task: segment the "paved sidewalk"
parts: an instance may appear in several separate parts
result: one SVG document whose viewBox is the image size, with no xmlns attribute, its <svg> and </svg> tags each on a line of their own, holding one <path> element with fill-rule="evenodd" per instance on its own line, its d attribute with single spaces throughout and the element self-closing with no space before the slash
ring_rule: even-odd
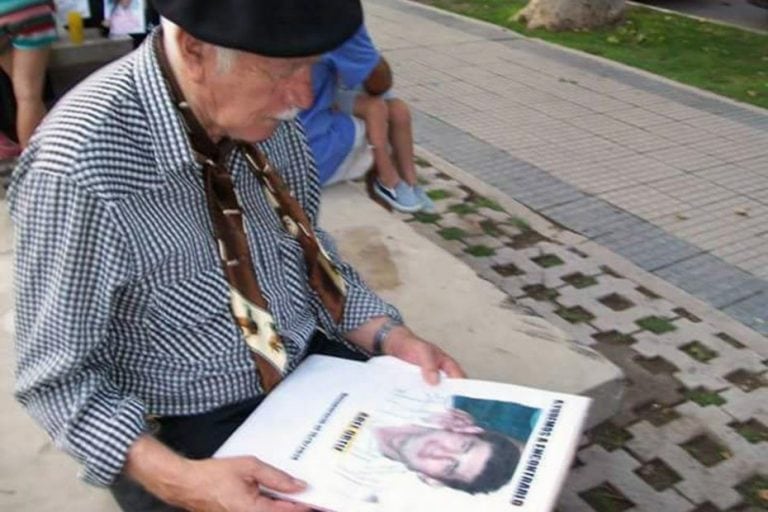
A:
<svg viewBox="0 0 768 512">
<path fill-rule="evenodd" d="M 371 0 L 366 2 L 367 23 L 395 69 L 397 93 L 414 107 L 417 143 L 549 218 L 628 258 L 640 267 L 698 297 L 760 332 L 768 333 L 768 151 L 768 113 L 609 62 L 522 37 L 504 29 L 472 21 L 401 0 Z"/>
<path fill-rule="evenodd" d="M 587 433 L 560 501 L 559 512 L 618 512 L 626 510 L 653 512 L 743 512 L 768 508 L 768 497 L 758 494 L 768 488 L 768 380 L 768 338 L 597 244 L 548 222 L 499 191 L 433 154 L 420 150 L 420 178 L 436 204 L 436 214 L 398 215 L 426 237 L 466 262 L 480 275 L 507 293 L 509 308 L 532 311 L 569 333 L 574 340 L 599 352 L 624 370 L 628 387 L 619 414 Z"/>
</svg>

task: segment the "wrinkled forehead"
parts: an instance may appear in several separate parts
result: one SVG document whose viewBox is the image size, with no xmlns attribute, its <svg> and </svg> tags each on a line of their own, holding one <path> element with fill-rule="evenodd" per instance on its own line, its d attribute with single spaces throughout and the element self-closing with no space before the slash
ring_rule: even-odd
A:
<svg viewBox="0 0 768 512">
<path fill-rule="evenodd" d="M 280 74 L 292 72 L 305 67 L 309 67 L 319 60 L 320 56 L 296 57 L 269 57 L 241 51 L 238 54 L 238 65 L 245 70 L 266 70 Z"/>
</svg>

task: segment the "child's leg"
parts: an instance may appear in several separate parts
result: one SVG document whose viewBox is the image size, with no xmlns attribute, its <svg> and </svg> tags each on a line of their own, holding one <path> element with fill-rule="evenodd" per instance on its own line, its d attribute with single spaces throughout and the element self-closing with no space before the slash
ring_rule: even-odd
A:
<svg viewBox="0 0 768 512">
<path fill-rule="evenodd" d="M 406 103 L 402 100 L 394 98 L 386 100 L 389 116 L 389 138 L 400 175 L 409 185 L 413 186 L 417 183 L 414 159 L 413 141 L 411 116 L 409 109 Z"/>
<path fill-rule="evenodd" d="M 392 188 L 401 180 L 397 171 L 389 154 L 388 127 L 388 107 L 382 98 L 372 97 L 361 93 L 355 100 L 354 115 L 361 118 L 365 121 L 367 135 L 369 143 L 373 146 L 373 153 L 377 176 L 382 185 Z"/>
</svg>

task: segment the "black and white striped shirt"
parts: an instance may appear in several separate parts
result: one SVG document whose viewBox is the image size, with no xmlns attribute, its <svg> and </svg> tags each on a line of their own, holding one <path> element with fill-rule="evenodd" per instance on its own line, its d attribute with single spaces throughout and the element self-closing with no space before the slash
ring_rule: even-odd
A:
<svg viewBox="0 0 768 512">
<path fill-rule="evenodd" d="M 36 134 L 15 172 L 9 198 L 16 228 L 17 398 L 57 443 L 84 465 L 83 479 L 102 486 L 111 483 L 121 470 L 129 446 L 146 428 L 145 415 L 182 415 L 199 413 L 261 393 L 246 345 L 229 311 L 228 285 L 222 273 L 207 209 L 201 174 L 161 77 L 151 43 L 86 80 L 59 103 Z M 315 329 L 321 328 L 336 338 L 379 315 L 399 316 L 399 312 L 372 293 L 349 266 L 340 264 L 349 290 L 342 324 L 335 326 L 307 281 L 302 249 L 284 229 L 239 154 L 231 162 L 233 180 L 242 207 L 258 278 L 289 352 L 291 370 L 298 364 Z M 300 125 L 286 122 L 262 146 L 314 223 L 318 215 L 319 191 L 316 169 Z M 336 251 L 330 238 L 319 229 L 318 235 L 338 262 Z"/>
</svg>

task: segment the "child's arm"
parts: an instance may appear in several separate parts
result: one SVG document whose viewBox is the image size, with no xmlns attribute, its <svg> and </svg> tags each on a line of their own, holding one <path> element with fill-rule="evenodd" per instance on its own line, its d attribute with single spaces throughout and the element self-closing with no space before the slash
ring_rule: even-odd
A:
<svg viewBox="0 0 768 512">
<path fill-rule="evenodd" d="M 371 95 L 379 95 L 384 93 L 389 90 L 392 86 L 393 81 L 391 69 L 385 58 L 382 56 L 376 66 L 364 82 L 363 85 L 366 92 Z"/>
</svg>

